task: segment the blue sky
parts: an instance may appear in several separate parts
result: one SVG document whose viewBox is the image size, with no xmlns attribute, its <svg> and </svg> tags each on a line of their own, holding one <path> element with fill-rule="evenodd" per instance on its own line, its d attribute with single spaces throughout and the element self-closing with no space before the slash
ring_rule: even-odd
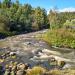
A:
<svg viewBox="0 0 75 75">
<path fill-rule="evenodd" d="M 23 3 L 28 3 L 32 5 L 34 7 L 40 6 L 41 7 L 46 9 L 47 10 L 48 10 L 53 7 L 56 6 L 60 9 L 67 8 L 75 8 L 75 0 L 18 0 L 21 2 L 19 3 L 25 4 Z"/>
</svg>

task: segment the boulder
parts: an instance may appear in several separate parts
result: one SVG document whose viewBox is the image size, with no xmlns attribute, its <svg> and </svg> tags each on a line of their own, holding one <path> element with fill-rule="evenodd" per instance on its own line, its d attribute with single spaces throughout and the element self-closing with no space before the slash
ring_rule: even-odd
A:
<svg viewBox="0 0 75 75">
<path fill-rule="evenodd" d="M 17 65 L 17 69 L 21 69 L 24 70 L 25 68 L 25 64 L 20 63 L 20 64 Z"/>
<path fill-rule="evenodd" d="M 16 75 L 24 75 L 24 70 L 18 70 L 16 73 Z"/>
<path fill-rule="evenodd" d="M 10 75 L 10 72 L 7 68 L 4 74 L 5 75 Z"/>
<path fill-rule="evenodd" d="M 16 55 L 16 52 L 10 52 L 10 56 L 12 56 Z"/>
<path fill-rule="evenodd" d="M 61 68 L 63 69 L 67 69 L 71 67 L 71 65 L 70 64 L 66 64 Z"/>
</svg>

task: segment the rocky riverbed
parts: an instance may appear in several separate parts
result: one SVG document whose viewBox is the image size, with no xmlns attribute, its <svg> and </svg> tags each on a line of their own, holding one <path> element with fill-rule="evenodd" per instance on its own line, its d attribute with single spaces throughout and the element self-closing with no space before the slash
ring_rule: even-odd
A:
<svg viewBox="0 0 75 75">
<path fill-rule="evenodd" d="M 44 31 L 40 31 L 32 33 L 25 34 L 13 36 L 12 37 L 8 37 L 4 39 L 0 40 L 0 56 L 1 58 L 1 56 L 3 56 L 2 60 L 1 59 L 0 57 L 0 60 L 0 64 L 2 65 L 6 65 L 7 63 L 12 61 L 15 62 L 22 63 L 20 62 L 25 63 L 27 63 L 31 65 L 31 67 L 36 66 L 34 65 L 39 65 L 48 69 L 51 69 L 57 67 L 55 66 L 50 65 L 50 61 L 48 60 L 54 60 L 54 58 L 57 62 L 57 64 L 55 65 L 59 66 L 58 69 L 59 67 L 60 69 L 59 63 L 60 61 L 64 61 L 65 62 L 65 66 L 64 64 L 63 68 L 69 68 L 74 67 L 75 63 L 74 50 L 70 50 L 66 49 L 65 50 L 63 49 L 53 48 L 55 47 L 51 48 L 50 48 L 48 44 L 41 39 L 42 35 L 42 34 L 46 33 L 47 30 L 42 30 Z M 11 55 L 13 56 L 9 55 L 13 53 L 15 53 L 15 56 Z M 35 38 L 40 38 L 40 40 L 39 40 Z M 41 37 L 38 36 L 41 35 Z M 10 52 L 9 53 L 9 54 L 6 53 Z M 3 55 L 5 54 L 5 55 L 4 57 Z M 62 53 L 63 51 L 63 55 Z"/>
</svg>

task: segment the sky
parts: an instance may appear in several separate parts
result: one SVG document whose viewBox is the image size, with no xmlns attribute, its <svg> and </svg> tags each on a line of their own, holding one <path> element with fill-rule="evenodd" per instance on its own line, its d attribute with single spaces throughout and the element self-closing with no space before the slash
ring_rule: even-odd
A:
<svg viewBox="0 0 75 75">
<path fill-rule="evenodd" d="M 18 0 L 21 1 L 19 2 L 23 4 L 28 3 L 32 5 L 32 7 L 36 7 L 39 6 L 46 9 L 47 11 L 52 8 L 55 7 L 56 7 L 61 11 L 67 11 L 65 10 L 69 11 L 67 10 L 74 11 L 75 9 L 75 0 Z"/>
</svg>

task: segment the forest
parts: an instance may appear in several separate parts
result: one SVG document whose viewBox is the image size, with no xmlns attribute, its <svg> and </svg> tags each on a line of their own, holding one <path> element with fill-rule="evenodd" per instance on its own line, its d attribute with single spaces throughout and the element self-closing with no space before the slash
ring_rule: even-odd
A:
<svg viewBox="0 0 75 75">
<path fill-rule="evenodd" d="M 35 8 L 34 8 L 29 4 L 23 4 L 25 5 L 20 4 L 18 0 L 15 1 L 17 2 L 14 3 L 10 0 L 5 0 L 2 2 L 0 2 L 0 33 L 7 35 L 17 34 L 21 33 L 25 33 L 39 30 L 46 28 L 48 28 L 48 23 L 47 14 L 45 9 L 39 7 Z"/>
<path fill-rule="evenodd" d="M 4 35 L 5 36 L 18 34 L 32 32 L 32 31 L 36 31 L 48 28 L 52 29 L 53 28 L 59 28 L 63 27 L 64 23 L 67 27 L 66 23 L 67 24 L 69 25 L 70 24 L 69 21 L 72 21 L 70 20 L 75 19 L 75 12 L 58 12 L 58 10 L 56 9 L 50 9 L 50 11 L 48 15 L 47 12 L 45 9 L 38 6 L 39 7 L 34 8 L 29 4 L 19 4 L 21 3 L 17 0 L 15 1 L 17 2 L 13 2 L 10 0 L 4 0 L 0 2 L 0 35 Z"/>
</svg>

